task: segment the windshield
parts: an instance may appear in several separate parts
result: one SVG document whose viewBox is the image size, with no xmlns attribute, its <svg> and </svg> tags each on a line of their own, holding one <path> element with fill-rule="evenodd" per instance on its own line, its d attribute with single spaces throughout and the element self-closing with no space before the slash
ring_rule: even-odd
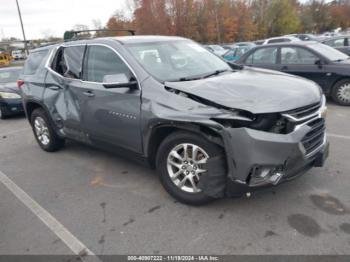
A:
<svg viewBox="0 0 350 262">
<path fill-rule="evenodd" d="M 322 44 L 313 44 L 309 45 L 310 48 L 321 54 L 328 59 L 332 61 L 339 61 L 348 59 L 350 57 L 343 53 L 329 46 Z"/>
<path fill-rule="evenodd" d="M 7 83 L 16 82 L 18 79 L 19 75 L 21 71 L 21 69 L 11 69 L 9 70 L 0 70 L 0 83 Z"/>
<path fill-rule="evenodd" d="M 140 43 L 126 45 L 132 54 L 145 69 L 147 71 L 156 78 L 162 82 L 169 81 L 181 81 L 181 79 L 199 77 L 219 71 L 227 71 L 231 69 L 228 64 L 195 42 L 187 40 L 179 41 L 167 41 L 148 43 Z"/>
</svg>

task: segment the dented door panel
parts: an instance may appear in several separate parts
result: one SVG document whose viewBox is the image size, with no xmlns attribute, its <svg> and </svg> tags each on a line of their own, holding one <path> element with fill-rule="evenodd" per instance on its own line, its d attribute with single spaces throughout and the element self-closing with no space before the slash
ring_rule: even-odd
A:
<svg viewBox="0 0 350 262">
<path fill-rule="evenodd" d="M 82 84 L 80 80 L 76 80 L 65 78 L 54 73 L 49 71 L 46 78 L 46 86 L 43 99 L 44 103 L 47 107 L 52 117 L 52 119 L 60 131 L 61 132 L 68 137 L 74 139 L 81 141 L 86 141 L 86 137 L 82 128 L 81 123 L 81 110 L 79 96 L 79 89 Z"/>
</svg>

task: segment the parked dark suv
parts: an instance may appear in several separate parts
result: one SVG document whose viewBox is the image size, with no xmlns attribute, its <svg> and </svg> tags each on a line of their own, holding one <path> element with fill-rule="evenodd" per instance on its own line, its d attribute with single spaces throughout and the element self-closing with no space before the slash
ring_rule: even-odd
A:
<svg viewBox="0 0 350 262">
<path fill-rule="evenodd" d="M 46 151 L 56 151 L 62 147 L 66 138 L 72 139 L 91 145 L 118 152 L 128 152 L 127 156 L 147 161 L 152 167 L 157 168 L 162 184 L 171 195 L 184 203 L 193 204 L 202 204 L 216 198 L 241 195 L 259 188 L 278 184 L 291 179 L 316 166 L 322 166 L 328 154 L 328 144 L 325 133 L 325 99 L 318 85 L 311 81 L 274 71 L 230 65 L 191 40 L 178 37 L 144 36 L 131 36 L 73 41 L 50 47 L 39 48 L 31 53 L 25 66 L 24 83 L 22 87 L 25 111 L 39 145 Z"/>
</svg>

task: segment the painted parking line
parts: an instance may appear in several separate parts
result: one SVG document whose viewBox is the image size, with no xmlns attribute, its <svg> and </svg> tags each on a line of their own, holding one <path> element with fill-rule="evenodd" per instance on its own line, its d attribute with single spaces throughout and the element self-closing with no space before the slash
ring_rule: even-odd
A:
<svg viewBox="0 0 350 262">
<path fill-rule="evenodd" d="M 83 261 L 90 262 L 101 262 L 101 260 L 89 249 L 78 239 L 54 217 L 33 199 L 16 184 L 6 175 L 0 171 L 0 182 L 6 186 L 26 207 L 30 210 L 59 238 L 71 249 L 74 254 L 80 256 Z"/>
<path fill-rule="evenodd" d="M 343 139 L 350 140 L 350 136 L 341 135 L 329 133 L 327 133 L 327 136 L 337 138 Z"/>
</svg>

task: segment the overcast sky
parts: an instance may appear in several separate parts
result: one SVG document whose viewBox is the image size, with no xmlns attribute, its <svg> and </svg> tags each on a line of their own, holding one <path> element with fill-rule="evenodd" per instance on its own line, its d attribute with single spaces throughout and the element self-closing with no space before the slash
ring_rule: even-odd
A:
<svg viewBox="0 0 350 262">
<path fill-rule="evenodd" d="M 125 0 L 18 0 L 21 8 L 22 16 L 27 39 L 33 39 L 51 36 L 63 36 L 64 31 L 71 29 L 75 24 L 85 24 L 92 28 L 92 20 L 96 19 L 101 21 L 102 25 L 105 25 L 111 15 L 117 10 L 125 10 L 127 16 L 130 16 Z M 22 35 L 15 0 L 0 0 L 0 38 L 16 37 L 22 39 Z M 308 0 L 301 0 L 302 3 Z"/>
<path fill-rule="evenodd" d="M 71 29 L 76 24 L 85 24 L 92 28 L 92 20 L 97 19 L 101 21 L 102 25 L 105 25 L 111 15 L 118 9 L 126 9 L 125 0 L 18 0 L 20 5 L 27 39 L 41 38 L 48 35 L 59 36 L 62 38 L 64 31 Z M 22 35 L 15 0 L 0 0 L 0 38 L 16 37 L 22 39 Z"/>
</svg>

